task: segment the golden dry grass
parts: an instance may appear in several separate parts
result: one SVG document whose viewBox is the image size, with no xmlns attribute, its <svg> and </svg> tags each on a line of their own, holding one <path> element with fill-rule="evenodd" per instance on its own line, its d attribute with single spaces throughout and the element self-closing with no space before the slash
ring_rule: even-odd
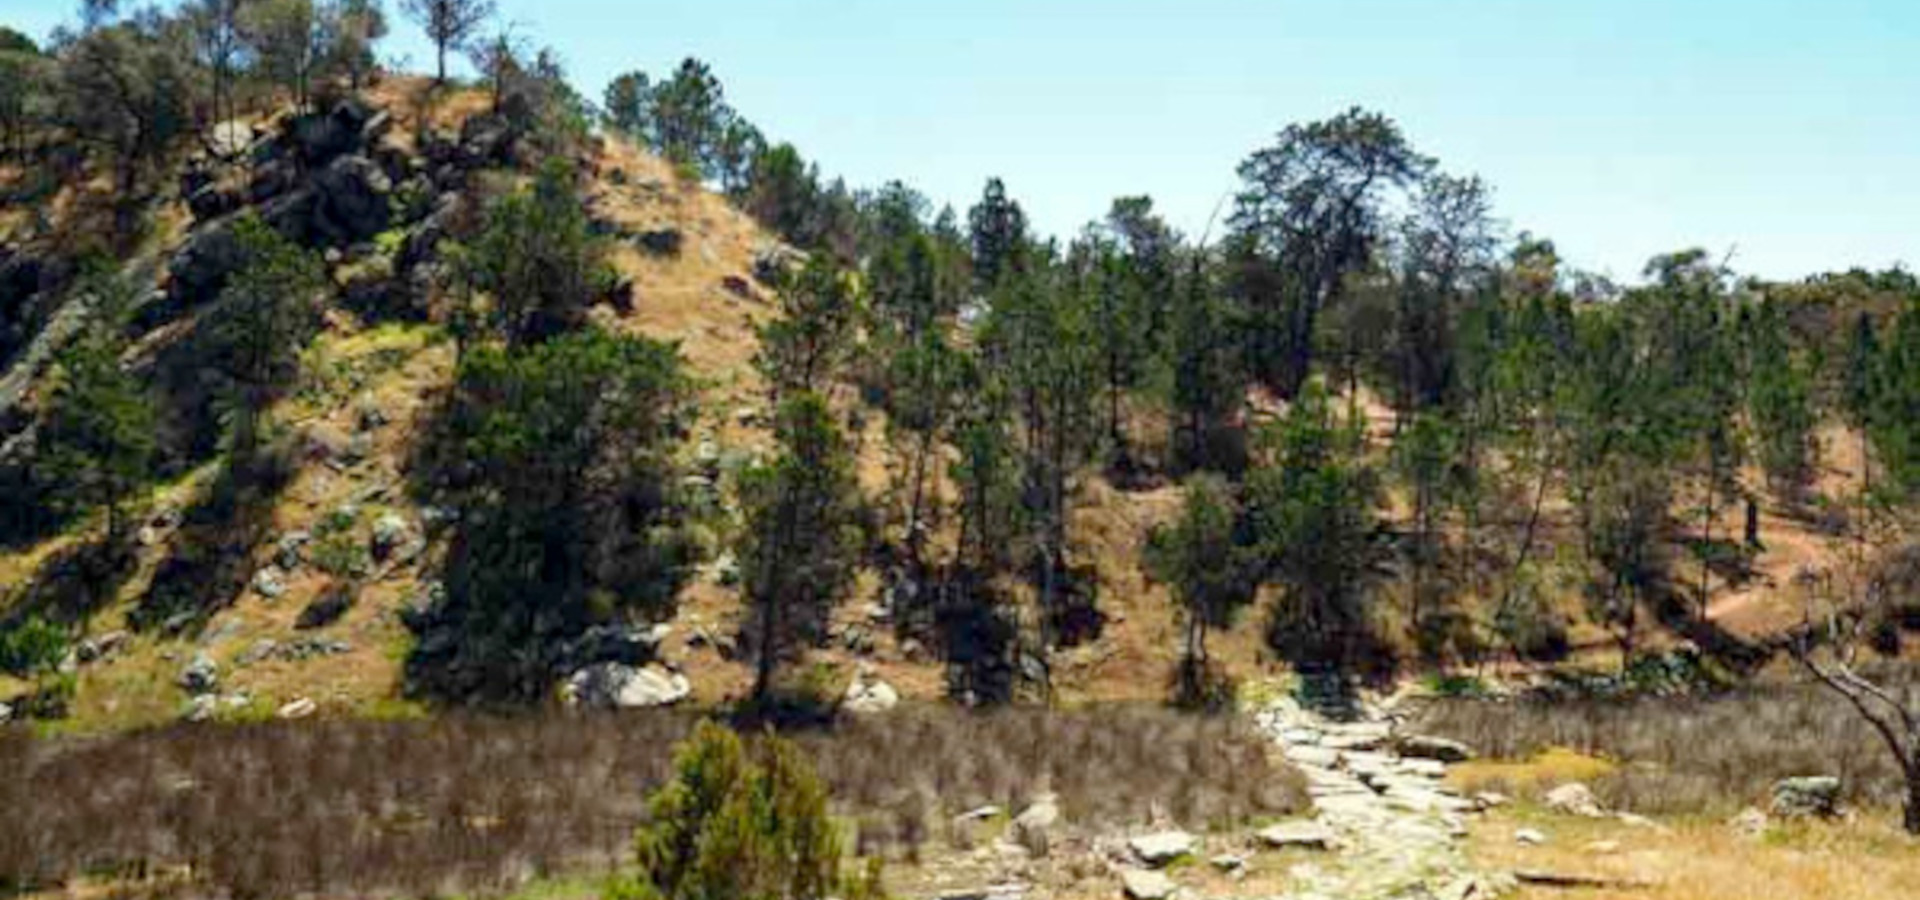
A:
<svg viewBox="0 0 1920 900">
<path fill-rule="evenodd" d="M 1679 819 L 1654 827 L 1634 826 L 1610 819 L 1591 820 L 1550 814 L 1529 806 L 1492 814 L 1473 828 L 1469 853 L 1478 865 L 1496 870 L 1526 869 L 1597 876 L 1646 886 L 1569 890 L 1545 887 L 1523 887 L 1513 896 L 1519 900 L 1545 900 L 1572 897 L 1596 900 L 1884 900 L 1920 897 L 1920 843 L 1902 834 L 1887 815 L 1865 815 L 1852 821 L 1777 825 L 1759 838 L 1746 837 L 1719 820 Z M 1549 838 L 1544 846 L 1521 846 L 1512 835 L 1519 828 L 1537 829 Z"/>
</svg>

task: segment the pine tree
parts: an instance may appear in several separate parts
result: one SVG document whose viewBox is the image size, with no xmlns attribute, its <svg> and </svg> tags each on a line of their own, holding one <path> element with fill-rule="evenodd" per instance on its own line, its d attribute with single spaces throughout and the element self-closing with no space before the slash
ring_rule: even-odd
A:
<svg viewBox="0 0 1920 900">
<path fill-rule="evenodd" d="M 830 611 L 849 591 L 861 541 L 861 509 L 851 453 L 832 419 L 825 401 L 815 394 L 802 392 L 789 395 L 782 403 L 775 432 L 781 451 L 773 462 L 750 470 L 742 476 L 740 491 L 745 521 L 739 554 L 746 600 L 751 611 L 758 661 L 753 697 L 761 705 L 770 698 L 778 657 L 797 635 L 817 635 Z"/>
<path fill-rule="evenodd" d="M 1339 420 L 1324 389 L 1311 383 L 1298 396 L 1282 420 L 1261 436 L 1261 459 L 1247 479 L 1248 504 L 1266 577 L 1282 589 L 1273 620 L 1273 644 L 1296 665 L 1322 672 L 1344 672 L 1361 661 L 1359 653 L 1369 635 L 1370 604 L 1378 554 L 1375 546 L 1377 482 L 1374 472 L 1358 457 L 1359 423 Z"/>
<path fill-rule="evenodd" d="M 852 350 L 853 333 L 858 317 L 857 299 L 849 281 L 831 260 L 817 255 L 779 290 L 779 317 L 768 321 L 760 330 L 760 351 L 755 362 L 768 386 L 773 407 L 779 408 L 785 397 L 803 393 L 827 393 Z"/>
<path fill-rule="evenodd" d="M 57 508 L 69 516 L 98 510 L 105 515 L 107 547 L 116 551 L 126 531 L 126 503 L 149 478 L 155 450 L 153 409 L 139 382 L 120 364 L 125 342 L 121 334 L 124 305 L 130 300 L 126 284 L 105 276 L 83 290 L 93 294 L 94 318 L 87 333 L 62 350 L 56 360 L 48 399 L 37 434 L 37 474 L 44 479 Z"/>
<path fill-rule="evenodd" d="M 1226 483 L 1216 475 L 1202 474 L 1188 478 L 1182 510 L 1176 522 L 1156 529 L 1149 538 L 1142 562 L 1155 579 L 1170 585 L 1177 602 L 1177 617 L 1185 632 L 1183 654 L 1176 681 L 1176 700 L 1183 705 L 1209 706 L 1218 700 L 1210 689 L 1213 683 L 1205 639 L 1209 626 L 1229 627 L 1235 614 L 1254 598 L 1246 550 L 1239 544 L 1237 506 Z"/>
</svg>

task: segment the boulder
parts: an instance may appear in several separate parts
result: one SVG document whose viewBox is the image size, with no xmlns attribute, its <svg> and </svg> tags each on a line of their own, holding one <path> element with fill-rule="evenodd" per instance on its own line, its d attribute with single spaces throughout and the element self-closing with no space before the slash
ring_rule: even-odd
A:
<svg viewBox="0 0 1920 900">
<path fill-rule="evenodd" d="M 211 299 L 223 288 L 229 276 L 245 262 L 243 251 L 230 223 L 221 223 L 202 228 L 187 239 L 169 262 L 169 294 L 175 303 L 194 304 Z"/>
<path fill-rule="evenodd" d="M 339 156 L 361 147 L 363 130 L 373 115 L 372 110 L 358 101 L 350 99 L 341 102 L 329 112 L 308 114 L 293 118 L 287 125 L 286 138 L 303 163 L 310 168 L 319 168 Z"/>
<path fill-rule="evenodd" d="M 1842 784 L 1839 778 L 1828 776 L 1804 776 L 1783 779 L 1773 784 L 1771 812 L 1774 816 L 1785 818 L 1830 818 L 1839 814 Z"/>
<path fill-rule="evenodd" d="M 1547 793 L 1544 799 L 1548 809 L 1561 814 L 1590 818 L 1605 817 L 1605 811 L 1589 787 L 1580 783 L 1568 783 L 1557 787 Z"/>
<path fill-rule="evenodd" d="M 311 533 L 304 530 L 294 530 L 282 535 L 276 542 L 274 561 L 278 567 L 289 572 L 297 570 L 303 563 L 304 548 L 311 542 Z"/>
<path fill-rule="evenodd" d="M 469 117 L 462 125 L 459 141 L 460 163 L 470 166 L 480 166 L 512 163 L 517 134 L 510 121 L 504 116 L 483 113 Z"/>
<path fill-rule="evenodd" d="M 209 151 L 219 159 L 236 159 L 247 153 L 252 147 L 256 138 L 256 133 L 252 125 L 240 120 L 229 120 L 213 126 L 207 138 L 206 144 Z"/>
<path fill-rule="evenodd" d="M 1061 815 L 1056 796 L 1050 793 L 1042 793 L 1016 817 L 1012 824 L 1012 838 L 1035 856 L 1047 856 L 1053 837 L 1061 819 Z"/>
<path fill-rule="evenodd" d="M 252 590 L 266 600 L 274 600 L 284 595 L 287 589 L 280 570 L 274 566 L 267 566 L 257 571 L 251 582 Z"/>
<path fill-rule="evenodd" d="M 387 229 L 390 218 L 391 207 L 388 199 L 392 189 L 391 181 L 379 166 L 364 156 L 348 155 L 338 158 L 314 176 L 313 183 L 318 200 L 319 230 L 335 238 L 338 243 L 347 244 L 368 240 Z"/>
<path fill-rule="evenodd" d="M 687 697 L 691 691 L 689 683 L 684 676 L 657 666 L 639 668 L 617 663 L 604 663 L 580 670 L 569 679 L 566 687 L 569 702 L 590 708 L 609 709 L 649 708 L 674 704 Z"/>
<path fill-rule="evenodd" d="M 204 652 L 197 652 L 180 674 L 177 681 L 180 687 L 189 694 L 195 696 L 212 694 L 218 687 L 218 665 Z"/>
<path fill-rule="evenodd" d="M 1419 735 L 1410 735 L 1400 738 L 1397 749 L 1401 756 L 1413 758 L 1438 761 L 1444 763 L 1459 763 L 1471 760 L 1475 755 L 1472 749 L 1462 742 L 1438 737 Z"/>
<path fill-rule="evenodd" d="M 1315 821 L 1294 821 L 1274 824 L 1257 832 L 1258 839 L 1266 846 L 1277 849 L 1290 849 L 1326 850 L 1331 848 L 1336 838 L 1332 829 L 1323 823 Z"/>
<path fill-rule="evenodd" d="M 1177 892 L 1178 886 L 1165 875 L 1157 871 L 1145 870 L 1126 870 L 1121 873 L 1124 895 L 1132 900 L 1167 900 Z"/>
<path fill-rule="evenodd" d="M 891 710 L 900 703 L 898 693 L 892 686 L 876 677 L 862 675 L 855 678 L 844 699 L 842 706 L 846 711 L 858 715 L 881 713 Z"/>
<path fill-rule="evenodd" d="M 412 530 L 404 518 L 397 514 L 389 512 L 378 518 L 372 526 L 370 551 L 376 560 L 387 560 L 399 548 L 411 538 Z"/>
<path fill-rule="evenodd" d="M 1189 833 L 1173 830 L 1134 837 L 1128 843 L 1129 849 L 1144 863 L 1155 868 L 1164 866 L 1193 852 L 1197 839 Z"/>
<path fill-rule="evenodd" d="M 115 630 L 99 636 L 81 641 L 74 651 L 78 663 L 87 664 L 105 660 L 122 649 L 131 639 L 130 633 L 122 630 Z"/>
<path fill-rule="evenodd" d="M 279 642 L 264 638 L 257 641 L 235 658 L 234 663 L 236 667 L 246 667 L 273 658 L 279 650 Z"/>
<path fill-rule="evenodd" d="M 800 266 L 804 265 L 808 258 L 807 254 L 781 244 L 765 244 L 756 249 L 753 256 L 753 277 L 764 285 L 777 286 L 782 283 L 789 273 Z"/>
</svg>

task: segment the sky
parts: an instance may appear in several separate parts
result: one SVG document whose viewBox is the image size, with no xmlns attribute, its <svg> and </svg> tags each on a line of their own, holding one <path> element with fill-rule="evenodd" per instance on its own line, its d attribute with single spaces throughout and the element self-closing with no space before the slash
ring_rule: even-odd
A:
<svg viewBox="0 0 1920 900">
<path fill-rule="evenodd" d="M 501 18 L 530 39 L 558 50 L 577 86 L 592 99 L 620 71 L 667 72 L 688 54 L 711 63 L 733 105 L 774 139 L 791 141 L 828 173 L 865 187 L 896 178 L 965 213 L 988 176 L 1000 175 L 1040 231 L 1065 236 L 1103 214 L 1114 196 L 1145 193 L 1189 237 L 1203 233 L 1219 200 L 1236 186 L 1235 166 L 1286 126 L 1361 105 L 1392 115 L 1416 147 L 1453 172 L 1487 178 L 1506 228 L 1551 237 L 1570 264 L 1632 282 L 1652 255 L 1699 245 L 1746 273 L 1779 279 L 1850 267 L 1920 266 L 1920 1 L 1906 0 L 1179 0 L 498 0 Z M 0 21 L 39 35 L 71 16 L 75 5 L 54 0 L 0 0 Z M 431 68 L 429 45 L 388 3 L 396 31 L 385 52 L 417 69 Z"/>
</svg>

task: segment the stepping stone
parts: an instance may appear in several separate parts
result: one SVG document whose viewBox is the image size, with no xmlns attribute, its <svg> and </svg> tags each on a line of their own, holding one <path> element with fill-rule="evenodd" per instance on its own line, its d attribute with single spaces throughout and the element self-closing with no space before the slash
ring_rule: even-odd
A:
<svg viewBox="0 0 1920 900">
<path fill-rule="evenodd" d="M 1340 751 L 1316 746 L 1290 746 L 1283 752 L 1286 759 L 1298 765 L 1330 769 L 1338 765 L 1341 757 Z"/>
<path fill-rule="evenodd" d="M 1178 889 L 1177 885 L 1161 872 L 1146 870 L 1127 870 L 1122 873 L 1123 890 L 1126 896 L 1132 900 L 1168 900 Z"/>
<path fill-rule="evenodd" d="M 1318 850 L 1330 849 L 1335 839 L 1333 831 L 1323 823 L 1311 821 L 1297 821 L 1275 824 L 1259 831 L 1256 836 L 1268 846 L 1278 849 L 1295 848 Z"/>
<path fill-rule="evenodd" d="M 1158 868 L 1193 852 L 1196 840 L 1193 835 L 1179 831 L 1169 831 L 1135 837 L 1129 841 L 1129 847 L 1147 865 Z"/>
</svg>

